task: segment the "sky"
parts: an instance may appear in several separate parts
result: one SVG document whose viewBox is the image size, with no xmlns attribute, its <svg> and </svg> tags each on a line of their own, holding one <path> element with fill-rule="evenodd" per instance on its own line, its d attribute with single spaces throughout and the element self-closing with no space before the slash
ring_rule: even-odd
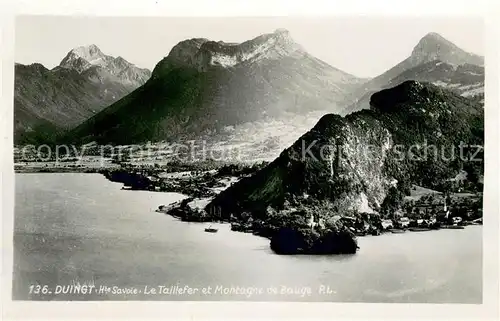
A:
<svg viewBox="0 0 500 321">
<path fill-rule="evenodd" d="M 57 65 L 72 48 L 83 45 L 96 44 L 106 55 L 119 56 L 140 67 L 151 69 L 167 54 L 174 45 L 185 39 L 202 37 L 217 41 L 240 42 L 251 39 L 261 34 L 273 32 L 277 28 L 289 29 L 291 37 L 311 54 L 337 68 L 359 77 L 374 77 L 389 69 L 410 55 L 413 48 L 423 36 L 430 32 L 437 32 L 466 51 L 484 55 L 484 42 L 483 22 L 481 18 L 460 17 L 376 17 L 368 16 L 301 18 L 297 17 L 286 17 L 228 18 L 202 17 L 198 18 L 162 17 L 105 17 L 49 16 L 17 16 L 15 27 L 15 62 L 26 64 L 37 62 L 51 68 Z"/>
</svg>

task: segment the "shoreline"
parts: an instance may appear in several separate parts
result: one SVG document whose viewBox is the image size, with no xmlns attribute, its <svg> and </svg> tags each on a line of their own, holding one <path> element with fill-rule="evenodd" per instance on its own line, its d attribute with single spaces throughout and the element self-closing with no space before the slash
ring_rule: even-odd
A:
<svg viewBox="0 0 500 321">
<path fill-rule="evenodd" d="M 141 184 L 130 189 L 181 193 L 187 196 L 184 200 L 167 205 L 159 204 L 157 211 L 184 222 L 205 223 L 216 223 L 229 224 L 231 231 L 246 233 L 265 238 L 271 241 L 271 247 L 276 236 L 282 234 L 283 226 L 277 226 L 265 220 L 256 220 L 251 222 L 241 217 L 224 217 L 219 213 L 207 213 L 205 207 L 218 193 L 227 188 L 233 183 L 244 177 L 252 174 L 256 169 L 249 171 L 225 171 L 220 169 L 192 174 L 192 172 L 169 173 L 165 176 L 152 177 L 147 184 Z M 469 225 L 480 225 L 474 222 L 465 220 L 457 224 L 446 222 L 430 224 L 419 222 L 424 220 L 414 219 L 415 225 L 398 228 L 395 223 L 393 228 L 384 228 L 379 223 L 368 220 L 368 227 L 363 231 L 355 230 L 349 221 L 343 228 L 332 231 L 327 228 L 320 229 L 297 226 L 288 231 L 286 235 L 278 238 L 283 238 L 282 244 L 293 243 L 303 244 L 304 239 L 311 239 L 313 243 L 337 243 L 332 239 L 336 239 L 345 234 L 347 238 L 352 239 L 353 245 L 348 245 L 343 249 L 335 249 L 333 253 L 326 249 L 314 250 L 302 250 L 303 245 L 298 246 L 299 250 L 273 250 L 278 254 L 353 254 L 359 248 L 356 241 L 358 237 L 370 235 L 376 236 L 389 233 L 396 234 L 430 231 L 442 229 L 463 229 Z M 104 173 L 105 177 L 114 181 L 113 179 Z M 221 180 L 226 180 L 225 184 L 220 185 Z M 124 172 L 128 175 L 132 174 L 125 169 Z M 123 184 L 127 185 L 126 181 L 120 180 Z M 164 181 L 169 181 L 166 187 Z"/>
<path fill-rule="evenodd" d="M 96 167 L 82 166 L 46 167 L 15 168 L 15 173 L 23 174 L 32 173 L 85 173 L 102 174 L 107 180 L 124 184 L 122 189 L 177 193 L 186 196 L 184 200 L 165 205 L 159 204 L 156 211 L 168 215 L 185 222 L 229 224 L 232 232 L 250 233 L 256 236 L 264 237 L 272 241 L 275 236 L 279 234 L 283 227 L 272 225 L 261 220 L 251 221 L 241 218 L 224 218 L 214 213 L 207 213 L 204 208 L 216 195 L 244 177 L 250 176 L 261 167 L 238 164 L 218 166 L 214 169 L 210 169 L 185 171 L 185 166 L 174 167 L 168 171 L 148 166 L 135 166 L 126 167 L 118 166 Z M 375 236 L 389 233 L 394 234 L 400 234 L 412 232 L 425 232 L 443 229 L 463 229 L 469 225 L 482 225 L 482 218 L 468 221 L 464 220 L 455 224 L 441 222 L 437 224 L 422 224 L 422 217 L 413 218 L 413 226 L 396 226 L 397 222 L 391 227 L 383 227 L 379 221 L 375 222 L 362 216 L 357 218 L 356 223 L 364 221 L 364 228 L 360 229 L 350 222 L 346 223 L 342 233 L 350 235 L 357 247 L 356 238 L 370 235 Z M 332 233 L 316 228 L 299 227 L 291 230 L 307 230 L 300 233 L 299 239 L 311 234 L 318 240 Z M 290 242 L 290 236 L 285 236 L 286 243 Z M 308 253 L 306 250 L 304 254 L 328 254 L 326 253 Z M 335 231 L 333 235 L 337 235 L 340 231 Z M 297 240 L 297 235 L 291 237 Z M 285 253 L 289 254 L 302 254 L 300 253 Z M 386 217 L 385 221 L 389 221 Z"/>
<path fill-rule="evenodd" d="M 468 226 L 482 226 L 483 224 L 476 223 L 472 221 L 468 221 L 461 225 L 445 225 L 438 227 L 434 228 L 418 227 L 407 227 L 400 229 L 395 228 L 393 229 L 386 229 L 382 230 L 377 234 L 367 233 L 359 234 L 355 234 L 356 237 L 374 236 L 378 236 L 386 234 L 399 234 L 410 233 L 427 232 L 443 230 L 452 229 L 464 229 Z M 231 227 L 231 231 L 244 233 L 251 234 L 269 239 L 269 237 L 255 232 L 251 228 L 238 230 L 232 228 L 234 223 L 238 224 L 238 222 L 231 222 L 227 220 L 211 220 L 203 221 L 191 220 L 187 220 L 182 216 L 173 214 L 157 209 L 155 212 L 164 214 L 169 216 L 180 221 L 188 223 L 194 223 L 203 224 L 210 223 L 228 225 Z M 173 203 L 165 206 L 173 205 L 177 202 Z"/>
</svg>

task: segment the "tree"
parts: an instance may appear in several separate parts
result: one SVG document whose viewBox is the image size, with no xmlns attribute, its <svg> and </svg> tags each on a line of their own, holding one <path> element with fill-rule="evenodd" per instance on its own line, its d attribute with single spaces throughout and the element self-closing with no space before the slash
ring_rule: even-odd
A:
<svg viewBox="0 0 500 321">
<path fill-rule="evenodd" d="M 441 188 L 444 196 L 447 201 L 451 197 L 452 187 L 452 183 L 448 180 L 444 182 L 443 183 Z"/>
<path fill-rule="evenodd" d="M 464 169 L 467 173 L 467 180 L 472 184 L 475 189 L 477 189 L 480 184 L 481 170 L 478 166 L 474 166 L 469 162 L 468 164 L 464 165 Z"/>
<path fill-rule="evenodd" d="M 387 216 L 388 215 L 392 214 L 398 210 L 400 208 L 404 198 L 404 195 L 395 187 L 391 187 L 388 192 L 384 200 L 381 205 L 381 210 L 383 214 Z"/>
<path fill-rule="evenodd" d="M 404 202 L 403 207 L 404 210 L 409 217 L 412 214 L 414 206 L 415 206 L 415 202 L 414 200 L 410 200 L 406 202 Z"/>
</svg>

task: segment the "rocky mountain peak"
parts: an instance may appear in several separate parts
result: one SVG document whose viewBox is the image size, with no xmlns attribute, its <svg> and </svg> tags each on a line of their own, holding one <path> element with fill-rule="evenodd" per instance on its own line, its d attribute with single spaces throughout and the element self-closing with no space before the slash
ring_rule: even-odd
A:
<svg viewBox="0 0 500 321">
<path fill-rule="evenodd" d="M 269 220 L 269 206 L 283 213 L 288 207 L 307 209 L 297 214 L 307 216 L 308 211 L 322 215 L 327 220 L 337 215 L 343 216 L 350 212 L 362 213 L 376 211 L 384 216 L 383 204 L 393 186 L 401 193 L 410 194 L 409 187 L 414 184 L 435 189 L 449 177 L 454 177 L 461 167 L 461 163 L 452 164 L 440 157 L 414 160 L 402 156 L 399 151 L 407 151 L 428 142 L 436 146 L 457 146 L 462 143 L 476 142 L 482 145 L 484 134 L 484 123 L 482 109 L 479 104 L 445 89 L 441 89 L 425 82 L 406 81 L 398 86 L 372 94 L 372 110 L 359 111 L 343 117 L 331 114 L 324 115 L 312 129 L 283 151 L 278 158 L 253 175 L 242 179 L 215 197 L 205 208 L 208 212 L 217 208 L 222 215 L 238 217 L 241 213 L 252 213 L 256 219 Z M 323 213 L 314 205 L 314 201 L 329 205 L 329 210 Z"/>
<path fill-rule="evenodd" d="M 213 41 L 203 38 L 195 38 L 182 41 L 174 46 L 164 61 L 159 64 L 156 69 L 160 71 L 164 67 L 172 64 L 196 67 L 200 71 L 205 71 L 213 66 L 217 67 L 230 68 L 245 62 L 255 62 L 261 59 L 274 59 L 290 55 L 302 48 L 293 41 L 288 30 L 284 29 L 278 29 L 271 33 L 261 35 L 253 39 L 240 43 L 232 43 L 221 41 Z"/>
<path fill-rule="evenodd" d="M 59 65 L 49 70 L 42 65 L 37 63 L 29 65 L 16 64 L 15 69 L 15 139 L 16 143 L 22 143 L 44 141 L 51 141 L 57 131 L 69 129 L 88 119 L 96 113 L 130 93 L 148 80 L 151 74 L 150 70 L 138 68 L 121 57 L 116 58 L 104 54 L 97 46 L 93 45 L 77 47 L 69 51 Z"/>
<path fill-rule="evenodd" d="M 430 32 L 423 37 L 414 48 L 410 57 L 410 59 L 414 65 L 431 61 L 437 60 L 456 65 L 468 64 L 483 65 L 484 63 L 484 58 L 474 54 L 466 52 L 439 34 L 434 32 Z"/>
<path fill-rule="evenodd" d="M 148 70 L 139 68 L 129 62 L 120 56 L 116 58 L 105 54 L 94 44 L 84 46 L 80 46 L 70 50 L 58 67 L 75 70 L 79 73 L 86 73 L 86 75 L 99 82 L 105 79 L 121 83 L 127 86 L 136 87 L 145 83 L 152 73 Z"/>
<path fill-rule="evenodd" d="M 278 39 L 285 42 L 286 43 L 290 44 L 295 42 L 293 39 L 289 30 L 282 28 L 277 28 L 273 33 L 269 34 L 272 37 L 276 39 Z"/>
<path fill-rule="evenodd" d="M 193 59 L 196 54 L 203 44 L 210 40 L 203 38 L 193 38 L 191 39 L 183 40 L 174 46 L 169 53 L 167 57 L 169 61 L 179 64 L 194 64 Z"/>
<path fill-rule="evenodd" d="M 109 57 L 102 53 L 102 51 L 94 44 L 89 45 L 77 47 L 69 51 L 67 55 L 64 57 L 59 66 L 66 68 L 78 70 L 76 71 L 80 72 L 86 70 L 92 66 L 106 66 Z"/>
<path fill-rule="evenodd" d="M 443 52 L 449 52 L 455 50 L 461 50 L 452 43 L 437 33 L 431 32 L 424 36 L 417 44 L 414 48 L 412 52 L 412 56 L 431 55 L 438 55 Z"/>
<path fill-rule="evenodd" d="M 115 62 L 116 64 L 129 65 L 130 63 L 123 58 L 124 57 L 118 56 L 119 57 L 115 58 Z"/>
<path fill-rule="evenodd" d="M 111 73 L 118 73 L 122 72 L 131 68 L 136 68 L 135 66 L 123 58 L 124 57 L 119 56 L 119 57 L 112 59 L 108 62 L 107 67 Z"/>
<path fill-rule="evenodd" d="M 260 48 L 262 52 L 266 50 L 270 51 L 274 51 L 278 50 L 282 55 L 287 55 L 291 54 L 296 51 L 303 49 L 300 45 L 295 42 L 290 33 L 287 29 L 280 28 L 271 33 L 262 35 L 246 42 L 241 44 L 244 48 L 246 44 L 252 44 L 256 47 L 252 48 L 253 49 L 259 51 Z"/>
<path fill-rule="evenodd" d="M 448 40 L 438 33 L 434 32 L 429 32 L 419 41 L 423 43 L 426 42 L 439 42 L 453 46 L 453 43 L 452 43 Z"/>
<path fill-rule="evenodd" d="M 275 34 L 289 36 L 290 33 L 289 30 L 288 30 L 284 28 L 279 28 L 274 31 Z"/>
<path fill-rule="evenodd" d="M 91 45 L 84 46 L 80 46 L 72 50 L 74 53 L 87 60 L 91 60 L 97 58 L 103 57 L 104 55 L 100 49 L 95 44 L 91 44 Z"/>
</svg>

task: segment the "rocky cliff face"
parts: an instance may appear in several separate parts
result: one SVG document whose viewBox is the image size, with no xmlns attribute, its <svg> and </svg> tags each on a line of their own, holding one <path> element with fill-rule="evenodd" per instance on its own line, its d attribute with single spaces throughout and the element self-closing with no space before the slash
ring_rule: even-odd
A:
<svg viewBox="0 0 500 321">
<path fill-rule="evenodd" d="M 428 187 L 450 177 L 460 169 L 460 160 L 435 158 L 431 155 L 427 158 L 411 158 L 408 151 L 422 157 L 425 141 L 438 147 L 456 147 L 461 142 L 481 144 L 483 137 L 484 120 L 481 106 L 468 99 L 429 84 L 407 81 L 395 87 L 374 94 L 371 98 L 371 110 L 365 110 L 343 117 L 331 114 L 323 116 L 315 127 L 305 134 L 268 166 L 255 174 L 238 182 L 217 196 L 207 207 L 207 211 L 219 210 L 222 216 L 237 215 L 248 212 L 260 218 L 268 218 L 270 211 L 289 211 L 290 207 L 312 209 L 327 219 L 351 212 L 370 212 L 378 209 L 392 186 L 404 191 L 412 182 Z"/>
<path fill-rule="evenodd" d="M 16 144 L 45 142 L 52 139 L 57 133 L 74 127 L 126 95 L 141 85 L 149 78 L 150 72 L 145 69 L 140 69 L 129 63 L 121 57 L 115 58 L 103 54 L 95 45 L 72 49 L 62 61 L 60 65 L 50 70 L 39 64 L 24 65 L 16 63 L 15 70 L 14 111 L 14 138 Z"/>
<path fill-rule="evenodd" d="M 484 58 L 480 56 L 467 52 L 463 50 L 443 37 L 435 33 L 429 33 L 421 39 L 412 51 L 410 56 L 399 64 L 389 70 L 385 73 L 371 80 L 367 85 L 382 86 L 392 79 L 396 77 L 403 72 L 419 65 L 435 61 L 441 61 L 448 64 L 457 66 L 460 65 L 471 64 L 480 66 L 484 65 Z"/>
<path fill-rule="evenodd" d="M 278 59 L 294 55 L 298 58 L 307 54 L 299 44 L 295 43 L 287 30 L 280 29 L 272 33 L 259 36 L 251 40 L 240 43 L 228 43 L 221 41 L 213 41 L 203 38 L 196 38 L 183 41 L 176 45 L 165 59 L 159 63 L 156 69 L 158 71 L 162 69 L 164 64 L 168 65 L 172 63 L 179 65 L 190 66 L 197 68 L 199 72 L 207 71 L 213 67 L 219 67 L 226 68 L 235 67 L 241 64 L 255 63 L 264 59 Z"/>
<path fill-rule="evenodd" d="M 328 114 L 321 118 L 317 125 L 297 141 L 266 168 L 252 177 L 234 185 L 214 200 L 210 206 L 223 208 L 222 213 L 265 212 L 268 206 L 279 209 L 287 202 L 292 204 L 306 202 L 310 199 L 328 203 L 327 207 L 333 209 L 332 214 L 348 210 L 371 212 L 381 204 L 388 189 L 394 184 L 394 177 L 388 177 L 384 171 L 384 166 L 388 152 L 393 146 L 392 135 L 375 119 L 345 119 L 338 115 Z M 366 146 L 371 146 L 372 150 L 367 152 Z"/>
<path fill-rule="evenodd" d="M 59 65 L 60 67 L 74 70 L 81 74 L 87 72 L 87 76 L 95 81 L 102 82 L 107 81 L 118 82 L 125 86 L 129 86 L 134 89 L 145 83 L 152 74 L 148 69 L 139 68 L 120 57 L 114 57 L 104 54 L 95 44 L 87 46 L 82 46 L 72 49 L 63 59 Z"/>
</svg>

